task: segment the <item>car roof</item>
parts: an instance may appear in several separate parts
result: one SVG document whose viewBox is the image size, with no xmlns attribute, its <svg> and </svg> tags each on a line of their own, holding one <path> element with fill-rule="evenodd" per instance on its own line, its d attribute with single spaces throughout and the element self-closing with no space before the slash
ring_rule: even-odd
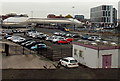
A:
<svg viewBox="0 0 120 81">
<path fill-rule="evenodd" d="M 74 60 L 76 59 L 72 57 L 66 57 L 63 59 Z"/>
</svg>

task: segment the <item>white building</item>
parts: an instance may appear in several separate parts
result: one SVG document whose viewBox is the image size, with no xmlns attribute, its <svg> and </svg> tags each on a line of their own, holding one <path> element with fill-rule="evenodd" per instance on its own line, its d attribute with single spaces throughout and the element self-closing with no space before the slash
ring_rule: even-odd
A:
<svg viewBox="0 0 120 81">
<path fill-rule="evenodd" d="M 79 63 L 83 65 L 87 66 L 91 68 L 120 68 L 120 55 L 118 51 L 120 50 L 120 46 L 113 46 L 114 43 L 110 45 L 109 44 L 107 45 L 102 44 L 98 46 L 97 43 L 91 43 L 93 44 L 85 43 L 77 42 L 73 42 L 73 52 L 72 56 L 77 60 L 78 60 Z"/>
<path fill-rule="evenodd" d="M 34 23 L 35 24 L 38 26 L 44 26 L 42 27 L 49 26 L 57 26 L 66 27 L 64 26 L 69 27 L 71 27 L 75 25 L 75 27 L 81 27 L 82 25 L 83 24 L 79 21 L 75 19 L 69 18 L 35 18 L 21 17 L 12 17 L 5 19 L 3 22 L 3 26 L 11 26 L 12 27 L 17 26 L 15 27 L 19 26 L 23 26 L 26 27 L 26 25 Z"/>
<path fill-rule="evenodd" d="M 112 5 L 103 5 L 99 6 L 91 8 L 90 13 L 90 17 L 92 24 L 96 26 L 107 27 L 113 25 L 117 25 L 117 10 L 115 8 L 114 9 Z"/>
<path fill-rule="evenodd" d="M 28 17 L 10 17 L 6 19 L 5 19 L 2 24 L 3 26 L 8 27 L 26 27 L 27 25 L 26 21 L 28 20 Z"/>
</svg>

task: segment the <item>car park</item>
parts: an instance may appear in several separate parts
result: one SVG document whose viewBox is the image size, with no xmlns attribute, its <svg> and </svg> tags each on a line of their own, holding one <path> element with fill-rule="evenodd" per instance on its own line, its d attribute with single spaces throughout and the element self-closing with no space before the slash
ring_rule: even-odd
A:
<svg viewBox="0 0 120 81">
<path fill-rule="evenodd" d="M 76 59 L 72 57 L 66 57 L 61 59 L 60 59 L 59 63 L 63 66 L 69 68 L 79 67 L 78 63 Z"/>
</svg>

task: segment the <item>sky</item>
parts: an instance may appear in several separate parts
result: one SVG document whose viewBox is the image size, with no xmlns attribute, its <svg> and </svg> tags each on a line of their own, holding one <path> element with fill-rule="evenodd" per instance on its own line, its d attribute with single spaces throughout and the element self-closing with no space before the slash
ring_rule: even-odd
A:
<svg viewBox="0 0 120 81">
<path fill-rule="evenodd" d="M 101 5 L 113 5 L 117 10 L 118 8 L 118 4 L 119 0 L 0 0 L 0 14 L 15 13 L 20 14 L 24 13 L 22 14 L 27 14 L 31 17 L 33 13 L 33 17 L 36 17 L 43 18 L 47 17 L 48 14 L 53 14 L 58 15 L 62 14 L 64 16 L 68 14 L 75 15 L 84 15 L 86 19 L 87 18 L 90 18 L 90 8 L 95 7 Z M 75 6 L 74 7 L 74 8 L 71 7 Z"/>
</svg>

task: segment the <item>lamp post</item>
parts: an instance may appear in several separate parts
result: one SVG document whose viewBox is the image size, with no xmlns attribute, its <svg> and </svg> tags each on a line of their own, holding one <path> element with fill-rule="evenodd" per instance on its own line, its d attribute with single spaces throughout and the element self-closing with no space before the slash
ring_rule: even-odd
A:
<svg viewBox="0 0 120 81">
<path fill-rule="evenodd" d="M 33 11 L 31 11 L 31 18 L 33 18 Z"/>
<path fill-rule="evenodd" d="M 73 12 L 73 27 L 75 32 L 75 28 L 74 19 L 74 8 L 76 7 L 72 6 Z"/>
</svg>

